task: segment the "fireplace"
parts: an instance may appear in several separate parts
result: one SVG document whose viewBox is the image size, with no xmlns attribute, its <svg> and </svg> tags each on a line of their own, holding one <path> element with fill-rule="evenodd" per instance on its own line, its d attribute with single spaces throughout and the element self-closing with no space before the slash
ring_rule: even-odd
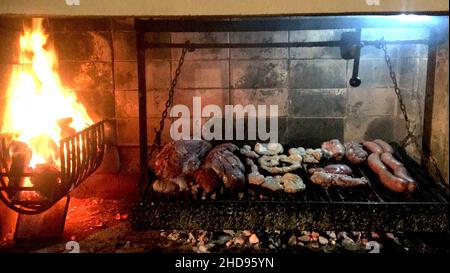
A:
<svg viewBox="0 0 450 273">
<path fill-rule="evenodd" d="M 57 69 L 63 85 L 72 91 L 93 121 L 88 126 L 64 138 L 59 147 L 72 147 L 69 151 L 77 151 L 77 142 L 95 143 L 88 163 L 81 165 L 84 154 L 61 152 L 61 162 L 67 162 L 60 181 L 67 182 L 67 189 L 55 202 L 68 194 L 74 198 L 125 199 L 127 204 L 134 204 L 130 217 L 134 230 L 163 229 L 227 230 L 232 229 L 279 229 L 288 231 L 309 230 L 354 230 L 392 232 L 425 232 L 440 234 L 448 230 L 448 118 L 444 110 L 449 105 L 444 103 L 448 97 L 448 31 L 440 29 L 449 21 L 447 16 L 369 16 L 325 16 L 201 18 L 75 18 L 44 18 L 43 25 L 55 50 Z M 248 144 L 254 151 L 256 143 L 266 143 L 264 139 L 248 139 L 251 123 L 245 114 L 242 118 L 244 137 L 236 140 L 238 117 L 232 117 L 232 139 L 226 139 L 226 105 L 276 105 L 279 111 L 268 116 L 277 118 L 278 142 L 282 144 L 286 156 L 289 149 L 301 147 L 317 149 L 326 141 L 337 138 L 343 143 L 383 139 L 394 148 L 393 154 L 420 186 L 412 193 L 392 193 L 367 164 L 350 165 L 354 177 L 365 177 L 369 183 L 363 188 L 322 187 L 311 182 L 308 163 L 292 173 L 301 177 L 306 187 L 305 191 L 296 193 L 274 192 L 248 183 L 239 191 L 218 190 L 217 194 L 203 195 L 202 191 L 182 191 L 166 194 L 155 191 L 152 186 L 158 178 L 153 167 L 157 153 L 172 140 L 170 128 L 179 118 L 169 116 L 173 105 L 185 105 L 189 111 L 186 120 L 190 138 L 194 136 L 196 123 L 205 124 L 209 117 L 194 117 L 194 104 L 199 102 L 202 111 L 209 105 L 217 105 L 223 115 L 221 138 L 208 141 L 212 148 L 230 142 L 240 148 Z M 6 53 L 0 53 L 0 105 L 4 108 L 9 99 L 6 93 L 14 66 L 27 66 L 21 60 L 18 45 L 24 25 L 29 26 L 32 19 L 19 17 L 0 18 L 0 30 L 6 38 L 0 42 Z M 401 142 L 408 134 L 401 105 L 405 105 L 413 133 L 422 149 Z M 11 216 L 12 220 L 2 220 L 2 233 L 10 230 L 17 215 L 0 205 L 1 217 Z M 403 99 L 400 105 L 386 59 L 387 54 Z M 166 116 L 161 119 L 172 86 L 174 94 Z M 425 160 L 430 151 L 441 173 L 437 175 L 433 162 Z M 237 156 L 245 167 L 245 176 L 249 171 L 244 156 L 237 152 Z M 320 163 L 315 167 L 324 167 L 329 163 L 340 163 L 331 160 Z M 50 207 L 40 204 L 39 213 Z M 269 117 L 265 128 L 270 129 Z M 0 189 L 6 193 L 7 184 Z M 7 151 L 6 144 L 0 150 Z"/>
</svg>

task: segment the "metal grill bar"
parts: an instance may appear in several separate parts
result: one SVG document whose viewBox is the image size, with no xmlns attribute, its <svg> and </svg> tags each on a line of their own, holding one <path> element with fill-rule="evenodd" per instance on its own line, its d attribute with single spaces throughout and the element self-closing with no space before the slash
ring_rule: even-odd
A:
<svg viewBox="0 0 450 273">
<path fill-rule="evenodd" d="M 193 49 L 202 49 L 225 48 L 278 48 L 301 47 L 340 47 L 343 43 L 340 41 L 317 41 L 315 42 L 282 42 L 260 43 L 190 43 L 189 47 Z M 144 47 L 148 49 L 163 48 L 185 48 L 187 43 L 152 43 L 148 42 L 144 44 Z M 425 39 L 415 39 L 413 40 L 394 40 L 386 41 L 386 44 L 392 45 L 419 44 L 429 45 L 429 40 Z M 367 46 L 371 45 L 374 46 L 380 43 L 377 41 L 362 41 L 363 45 Z"/>
</svg>

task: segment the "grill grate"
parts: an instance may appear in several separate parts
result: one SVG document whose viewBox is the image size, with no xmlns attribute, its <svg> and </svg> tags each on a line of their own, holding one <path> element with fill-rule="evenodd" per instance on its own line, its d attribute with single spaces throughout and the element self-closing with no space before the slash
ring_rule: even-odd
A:
<svg viewBox="0 0 450 273">
<path fill-rule="evenodd" d="M 423 172 L 416 162 L 409 158 L 404 149 L 393 143 L 396 151 L 394 155 L 403 162 L 412 176 L 418 181 L 419 185 L 415 193 L 394 193 L 385 188 L 366 164 L 353 165 L 345 161 L 352 169 L 355 177 L 365 176 L 369 181 L 368 185 L 358 188 L 340 188 L 334 187 L 326 188 L 313 184 L 309 179 L 304 168 L 296 173 L 302 177 L 306 185 L 306 191 L 294 194 L 290 194 L 283 192 L 275 192 L 249 184 L 241 195 L 225 191 L 212 200 L 210 196 L 202 200 L 200 192 L 194 196 L 189 193 L 179 193 L 168 195 L 161 194 L 151 191 L 146 204 L 141 204 L 135 207 L 134 223 L 136 228 L 172 229 L 204 229 L 218 227 L 222 229 L 244 229 L 267 228 L 295 229 L 319 228 L 331 230 L 336 230 L 340 228 L 358 230 L 410 231 L 448 231 L 448 189 L 441 187 Z M 236 223 L 236 217 L 249 220 Z"/>
</svg>

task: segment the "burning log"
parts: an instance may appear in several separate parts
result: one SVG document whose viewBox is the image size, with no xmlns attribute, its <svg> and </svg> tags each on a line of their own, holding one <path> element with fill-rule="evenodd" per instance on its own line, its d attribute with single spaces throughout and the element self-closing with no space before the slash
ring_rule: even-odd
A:
<svg viewBox="0 0 450 273">
<path fill-rule="evenodd" d="M 34 170 L 34 174 L 31 178 L 31 182 L 38 191 L 47 198 L 51 200 L 55 198 L 58 193 L 59 193 L 61 184 L 61 174 L 59 170 L 54 166 L 46 164 L 41 164 L 36 166 L 36 169 Z"/>
<path fill-rule="evenodd" d="M 11 159 L 11 164 L 9 174 L 10 186 L 12 190 L 10 192 L 11 197 L 15 196 L 17 192 L 14 188 L 22 186 L 25 184 L 25 178 L 24 174 L 27 168 L 32 157 L 32 151 L 26 143 L 16 140 L 12 140 L 9 145 L 9 151 Z"/>
<path fill-rule="evenodd" d="M 64 138 L 74 135 L 76 132 L 76 130 L 69 125 L 73 122 L 73 118 L 65 118 L 63 119 L 58 120 L 58 125 L 61 129 L 61 137 Z"/>
</svg>

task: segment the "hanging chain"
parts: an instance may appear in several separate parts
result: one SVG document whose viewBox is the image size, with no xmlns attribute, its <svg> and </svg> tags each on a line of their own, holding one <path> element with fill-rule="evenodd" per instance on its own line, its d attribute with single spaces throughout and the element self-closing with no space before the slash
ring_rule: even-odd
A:
<svg viewBox="0 0 450 273">
<path fill-rule="evenodd" d="M 394 86 L 394 91 L 397 97 L 399 104 L 400 110 L 402 111 L 403 117 L 405 121 L 405 126 L 407 134 L 400 144 L 405 148 L 410 145 L 414 145 L 417 150 L 420 154 L 422 158 L 425 162 L 426 166 L 432 165 L 438 178 L 442 181 L 444 181 L 444 179 L 435 158 L 432 154 L 430 149 L 428 149 L 428 156 L 424 151 L 419 143 L 416 135 L 414 134 L 416 126 L 412 127 L 411 120 L 409 119 L 405 104 L 402 95 L 401 90 L 398 85 L 396 73 L 395 72 L 389 55 L 387 51 L 387 46 L 384 38 L 379 40 L 379 44 L 375 47 L 382 49 L 384 53 L 384 57 L 389 71 L 389 75 Z"/>
<path fill-rule="evenodd" d="M 181 69 L 184 63 L 186 54 L 189 51 L 193 51 L 193 48 L 190 47 L 190 43 L 186 41 L 186 46 L 182 50 L 181 56 L 178 62 L 178 65 L 175 71 L 175 74 L 168 91 L 168 98 L 165 103 L 165 107 L 162 113 L 161 118 L 159 124 L 159 128 L 157 129 L 154 128 L 155 134 L 155 138 L 152 147 L 150 152 L 149 153 L 149 157 L 151 157 L 153 152 L 156 148 L 160 148 L 161 142 L 161 138 L 163 130 L 164 130 L 165 120 L 167 117 L 169 109 L 172 106 L 174 97 L 174 91 L 177 85 L 179 77 L 181 73 Z"/>
<path fill-rule="evenodd" d="M 181 73 L 181 69 L 184 63 L 187 52 L 191 52 L 195 50 L 191 45 L 189 41 L 186 41 L 186 46 L 182 48 L 182 50 L 175 73 L 170 86 L 168 90 L 168 98 L 164 106 L 164 110 L 162 111 L 161 118 L 159 122 L 159 128 L 157 129 L 153 128 L 155 132 L 155 137 L 153 142 L 149 149 L 147 156 L 147 161 L 146 166 L 141 166 L 141 179 L 139 179 L 140 185 L 141 187 L 143 180 L 143 176 L 147 170 L 148 163 L 149 163 L 154 153 L 160 149 L 161 145 L 161 139 L 165 124 L 165 119 L 167 118 L 169 110 L 173 103 L 174 97 L 174 92 L 178 82 L 178 79 Z"/>
</svg>

